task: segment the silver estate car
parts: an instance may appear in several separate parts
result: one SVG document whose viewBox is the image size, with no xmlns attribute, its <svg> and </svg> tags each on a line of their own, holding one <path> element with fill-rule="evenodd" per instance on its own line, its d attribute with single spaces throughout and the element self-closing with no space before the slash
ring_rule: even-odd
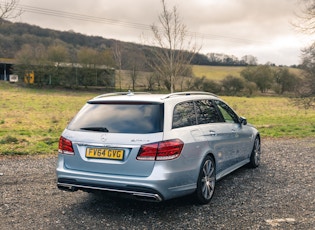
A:
<svg viewBox="0 0 315 230">
<path fill-rule="evenodd" d="M 245 118 L 239 116 L 222 100 L 214 94 L 203 92 L 185 92 L 168 94 L 129 93 L 114 93 L 101 95 L 89 100 L 69 124 L 60 137 L 57 170 L 57 184 L 59 189 L 71 191 L 81 190 L 89 192 L 100 190 L 129 195 L 139 199 L 151 201 L 161 201 L 191 194 L 195 197 L 197 202 L 201 204 L 207 204 L 212 198 L 217 180 L 237 169 L 245 165 L 255 168 L 259 165 L 261 152 L 261 141 L 259 132 L 252 126 L 248 124 Z"/>
</svg>

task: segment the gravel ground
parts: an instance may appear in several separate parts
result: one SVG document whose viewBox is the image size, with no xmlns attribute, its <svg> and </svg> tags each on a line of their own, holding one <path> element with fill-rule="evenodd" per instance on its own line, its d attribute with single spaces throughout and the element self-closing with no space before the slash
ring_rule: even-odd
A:
<svg viewBox="0 0 315 230">
<path fill-rule="evenodd" d="M 55 174 L 56 156 L 44 157 L 0 157 L 0 229 L 4 230 L 9 229 L 315 229 L 315 139 L 265 139 L 263 143 L 263 158 L 260 166 L 256 169 L 241 168 L 217 183 L 216 192 L 210 204 L 202 206 L 196 205 L 190 196 L 161 203 L 150 203 L 102 195 L 90 194 L 79 191 L 74 193 L 61 191 L 56 188 L 56 178 Z"/>
</svg>

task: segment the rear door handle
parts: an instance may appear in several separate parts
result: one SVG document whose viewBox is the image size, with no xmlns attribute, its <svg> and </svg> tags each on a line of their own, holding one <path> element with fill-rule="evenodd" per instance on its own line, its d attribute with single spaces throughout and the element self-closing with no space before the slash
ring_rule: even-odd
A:
<svg viewBox="0 0 315 230">
<path fill-rule="evenodd" d="M 237 138 L 238 136 L 239 138 L 239 132 L 238 134 L 237 130 L 233 129 L 231 130 L 232 134 L 233 135 Z"/>
</svg>

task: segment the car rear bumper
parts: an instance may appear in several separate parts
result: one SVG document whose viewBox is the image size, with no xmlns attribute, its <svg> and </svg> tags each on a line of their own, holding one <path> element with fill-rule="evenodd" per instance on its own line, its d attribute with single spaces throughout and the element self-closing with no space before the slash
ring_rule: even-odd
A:
<svg viewBox="0 0 315 230">
<path fill-rule="evenodd" d="M 101 184 L 86 183 L 80 182 L 72 179 L 60 178 L 59 177 L 57 184 L 58 188 L 62 190 L 71 191 L 83 190 L 84 191 L 104 191 L 118 193 L 126 195 L 129 195 L 137 199 L 156 202 L 160 202 L 164 200 L 163 199 L 162 195 L 158 192 L 152 189 L 149 189 L 144 187 L 126 186 L 122 188 L 104 184 L 100 185 Z"/>
<path fill-rule="evenodd" d="M 99 173 L 95 173 L 75 170 L 67 169 L 64 163 L 63 157 L 59 157 L 56 171 L 57 177 L 57 185 L 59 189 L 69 191 L 75 191 L 79 190 L 88 191 L 105 191 L 117 193 L 124 195 L 130 195 L 138 199 L 158 202 L 181 196 L 183 196 L 194 192 L 196 188 L 195 180 L 191 179 L 187 176 L 192 173 L 187 174 L 183 178 L 182 171 L 168 171 L 163 168 L 156 168 L 149 177 L 145 177 L 118 175 L 112 175 Z"/>
</svg>

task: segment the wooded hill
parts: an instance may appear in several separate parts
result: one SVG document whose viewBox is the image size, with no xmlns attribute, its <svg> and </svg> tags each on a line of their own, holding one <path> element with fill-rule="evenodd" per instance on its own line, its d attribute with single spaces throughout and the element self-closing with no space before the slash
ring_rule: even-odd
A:
<svg viewBox="0 0 315 230">
<path fill-rule="evenodd" d="M 139 50 L 146 52 L 148 51 L 148 47 L 140 44 L 119 41 L 112 39 L 108 39 L 98 36 L 89 36 L 71 31 L 59 31 L 50 29 L 46 29 L 36 26 L 24 23 L 14 23 L 2 20 L 0 23 L 0 58 L 15 58 L 16 54 L 22 49 L 23 45 L 29 44 L 33 47 L 40 45 L 47 47 L 55 45 L 64 45 L 70 52 L 75 53 L 82 47 L 90 48 L 99 51 L 113 49 L 116 44 L 118 44 L 123 53 L 122 68 L 124 69 L 128 69 L 128 61 L 124 60 L 124 58 L 132 59 L 136 59 L 139 54 Z M 199 65 L 209 65 L 210 63 L 206 55 L 201 54 L 197 54 L 192 61 L 192 64 Z M 108 63 L 109 66 L 113 67 L 114 63 Z M 142 66 L 143 70 L 145 70 L 146 66 Z"/>
</svg>

